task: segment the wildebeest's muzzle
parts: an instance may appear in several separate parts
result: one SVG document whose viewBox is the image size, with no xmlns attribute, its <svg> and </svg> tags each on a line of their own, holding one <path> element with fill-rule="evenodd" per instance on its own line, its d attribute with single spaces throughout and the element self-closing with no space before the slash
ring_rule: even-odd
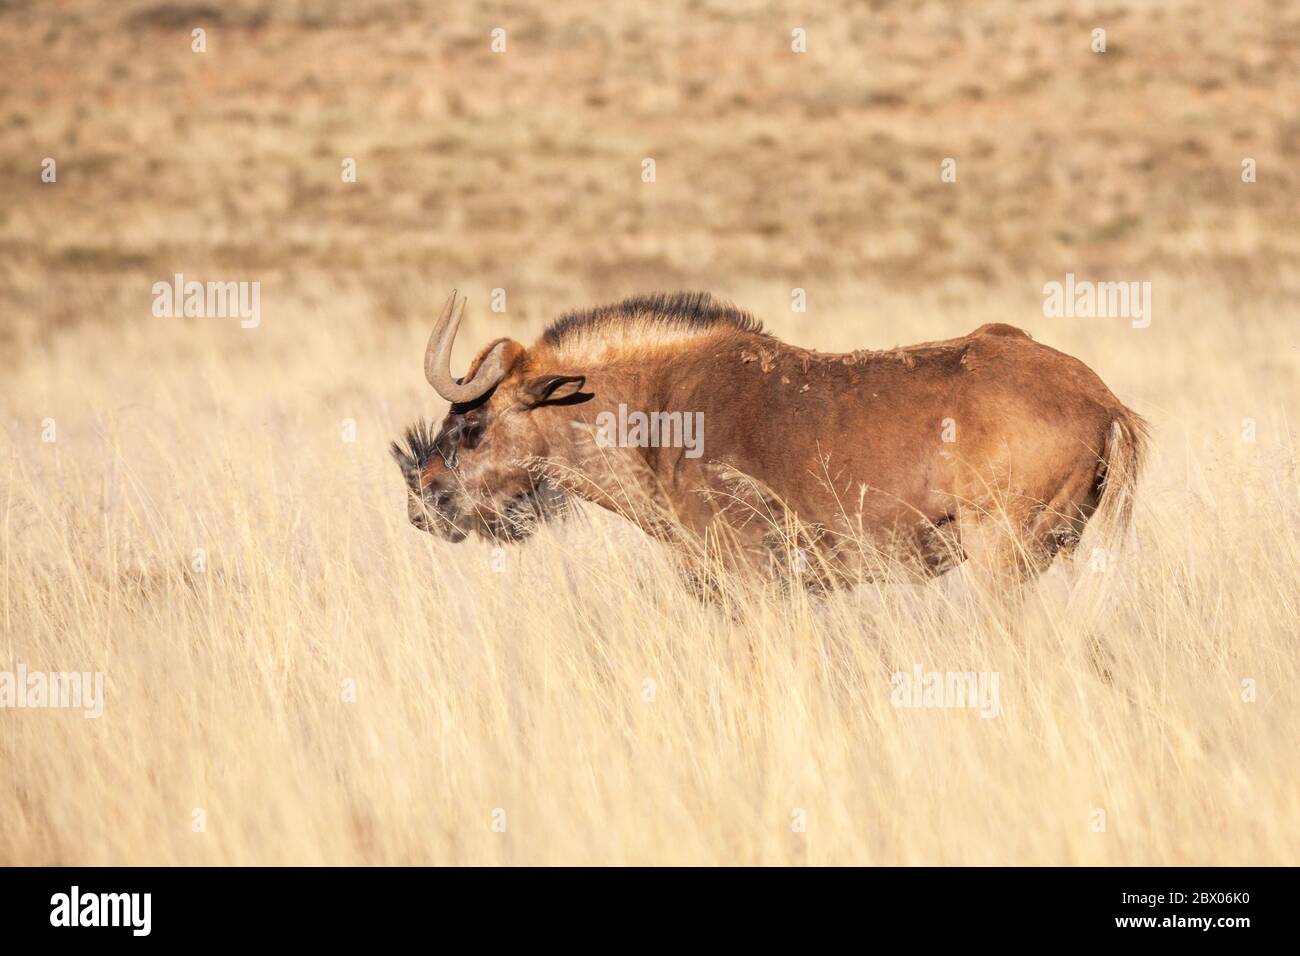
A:
<svg viewBox="0 0 1300 956">
<path fill-rule="evenodd" d="M 542 520 L 566 513 L 568 506 L 567 496 L 555 485 L 545 480 L 532 481 L 506 492 L 494 506 L 479 499 L 486 489 L 475 495 L 461 485 L 461 478 L 456 469 L 458 457 L 463 448 L 473 448 L 484 426 L 480 418 L 472 413 L 453 417 L 452 423 L 438 434 L 423 420 L 406 430 L 403 444 L 393 443 L 391 451 L 402 472 L 408 488 L 408 516 L 413 526 L 455 542 L 463 540 L 472 529 L 491 541 L 518 541 L 529 536 Z"/>
<path fill-rule="evenodd" d="M 467 533 L 458 522 L 458 516 L 453 505 L 453 491 L 438 488 L 436 484 L 427 480 L 430 464 L 436 460 L 443 469 L 454 465 L 456 451 L 454 437 L 446 434 L 436 434 L 430 424 L 422 420 L 405 430 L 404 443 L 393 442 L 389 449 L 398 464 L 408 489 L 408 516 L 413 526 L 456 542 L 463 540 Z"/>
</svg>

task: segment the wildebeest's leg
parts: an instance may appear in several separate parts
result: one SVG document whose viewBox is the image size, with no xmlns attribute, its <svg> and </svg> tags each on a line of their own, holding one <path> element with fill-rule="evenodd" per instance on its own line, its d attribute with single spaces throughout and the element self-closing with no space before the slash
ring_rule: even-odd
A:
<svg viewBox="0 0 1300 956">
<path fill-rule="evenodd" d="M 967 555 L 962 545 L 960 524 L 954 515 L 946 515 L 933 522 L 926 521 L 918 531 L 916 544 L 920 569 L 925 576 L 936 577 L 950 570 L 966 560 Z"/>
<path fill-rule="evenodd" d="M 716 607 L 728 606 L 735 617 L 744 602 L 743 596 L 738 598 L 737 589 L 753 583 L 766 570 L 764 556 L 735 537 L 725 525 L 714 524 L 701 536 L 690 534 L 679 538 L 672 548 L 677 571 L 689 593 L 703 603 Z"/>
<path fill-rule="evenodd" d="M 958 519 L 961 547 L 968 556 L 973 575 L 983 589 L 1000 599 L 1017 601 L 1026 585 L 1030 584 L 1050 565 L 1054 552 L 1042 539 L 1031 532 L 1032 520 L 1024 508 L 1009 508 L 1005 505 L 997 509 L 964 512 Z"/>
<path fill-rule="evenodd" d="M 1098 504 L 1096 475 L 1092 469 L 1085 469 L 1069 477 L 1046 505 L 1035 510 L 1025 534 L 1027 540 L 1049 555 L 1048 562 L 1058 553 L 1070 557 L 1078 544 L 1088 522 Z"/>
<path fill-rule="evenodd" d="M 1051 561 L 1051 557 L 1024 540 L 1020 523 L 1024 515 L 1007 515 L 1004 510 L 986 511 L 972 510 L 963 512 L 957 519 L 962 549 L 967 556 L 965 573 L 972 586 L 975 601 L 987 623 L 1012 640 L 1018 640 L 1025 625 L 1025 602 L 1029 595 L 1029 586 Z"/>
<path fill-rule="evenodd" d="M 724 596 L 723 583 L 717 569 L 709 566 L 708 562 L 680 554 L 676 559 L 678 573 L 687 591 L 697 600 L 704 604 L 717 605 L 722 603 Z"/>
<path fill-rule="evenodd" d="M 707 483 L 700 496 L 712 512 L 711 531 L 729 568 L 763 576 L 783 588 L 801 588 L 820 593 L 831 590 L 843 577 L 823 527 L 801 521 L 772 490 L 762 483 L 722 463 L 711 463 L 705 470 Z"/>
<path fill-rule="evenodd" d="M 961 546 L 970 556 L 981 577 L 1000 589 L 1020 588 L 1032 582 L 1049 567 L 1058 553 L 1070 554 L 1077 545 L 1089 518 L 1096 509 L 1096 478 L 1094 469 L 1082 468 L 1040 496 L 1017 492 L 1004 492 L 989 497 L 982 506 L 963 509 L 958 521 Z"/>
</svg>

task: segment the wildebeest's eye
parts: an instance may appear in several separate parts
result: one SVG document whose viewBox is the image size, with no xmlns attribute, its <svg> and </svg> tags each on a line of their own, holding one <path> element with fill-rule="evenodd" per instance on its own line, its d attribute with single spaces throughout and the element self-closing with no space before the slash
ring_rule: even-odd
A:
<svg viewBox="0 0 1300 956">
<path fill-rule="evenodd" d="M 476 447 L 481 440 L 485 427 L 483 421 L 467 421 L 463 427 L 460 438 L 460 446 L 471 449 Z"/>
<path fill-rule="evenodd" d="M 450 441 L 455 447 L 472 449 L 478 445 L 482 438 L 486 425 L 486 419 L 479 411 L 471 411 L 460 416 L 456 419 L 455 423 L 447 432 Z"/>
<path fill-rule="evenodd" d="M 447 467 L 455 467 L 458 452 L 462 449 L 472 449 L 478 445 L 486 427 L 486 421 L 483 416 L 472 413 L 456 416 L 452 423 L 439 435 L 435 448 Z"/>
</svg>

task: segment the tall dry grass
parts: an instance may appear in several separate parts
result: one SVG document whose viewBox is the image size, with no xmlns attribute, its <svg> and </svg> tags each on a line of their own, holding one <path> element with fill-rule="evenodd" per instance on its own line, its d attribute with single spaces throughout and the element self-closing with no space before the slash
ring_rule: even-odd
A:
<svg viewBox="0 0 1300 956">
<path fill-rule="evenodd" d="M 1296 774 L 1300 522 L 1294 437 L 1295 360 L 1277 342 L 1295 307 L 1259 289 L 1244 298 L 1218 282 L 1165 281 L 1152 326 L 1044 319 L 1035 288 L 887 295 L 866 285 L 828 286 L 805 315 L 792 315 L 781 283 L 727 289 L 787 339 L 827 348 L 882 347 L 1008 319 L 1092 364 L 1124 400 L 1154 420 L 1155 436 L 1130 546 L 1102 573 L 1083 555 L 1045 576 L 1011 629 L 959 572 L 927 587 L 887 582 L 819 598 L 738 587 L 730 612 L 697 603 L 675 577 L 666 554 L 617 518 L 589 509 L 498 555 L 483 542 L 441 543 L 408 527 L 400 478 L 384 447 L 411 418 L 437 411 L 418 368 L 435 287 L 410 290 L 430 308 L 382 327 L 355 318 L 374 304 L 340 295 L 323 308 L 295 299 L 253 331 L 230 320 L 150 319 L 86 326 L 7 374 L 1 398 L 0 667 L 104 671 L 107 703 L 99 720 L 60 710 L 0 710 L 0 863 L 29 863 L 853 863 L 1206 864 L 1295 863 L 1300 845 L 1300 779 Z M 891 673 L 923 668 L 999 672 L 1001 714 L 990 720 L 964 710 L 906 710 L 891 706 Z M 465 350 L 491 329 L 474 289 Z M 1256 420 L 1257 440 L 1242 441 L 1242 419 Z M 43 419 L 56 422 L 56 442 L 41 442 Z M 357 441 L 342 441 L 342 420 L 356 421 Z"/>
</svg>

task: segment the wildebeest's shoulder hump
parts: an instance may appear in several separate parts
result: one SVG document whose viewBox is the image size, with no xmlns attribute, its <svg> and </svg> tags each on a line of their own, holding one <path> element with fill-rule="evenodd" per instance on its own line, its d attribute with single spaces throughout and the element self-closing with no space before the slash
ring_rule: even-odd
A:
<svg viewBox="0 0 1300 956">
<path fill-rule="evenodd" d="M 1032 339 L 1031 335 L 1022 329 L 1005 323 L 986 323 L 970 333 L 971 337 L 990 335 L 1016 337 Z"/>
</svg>

